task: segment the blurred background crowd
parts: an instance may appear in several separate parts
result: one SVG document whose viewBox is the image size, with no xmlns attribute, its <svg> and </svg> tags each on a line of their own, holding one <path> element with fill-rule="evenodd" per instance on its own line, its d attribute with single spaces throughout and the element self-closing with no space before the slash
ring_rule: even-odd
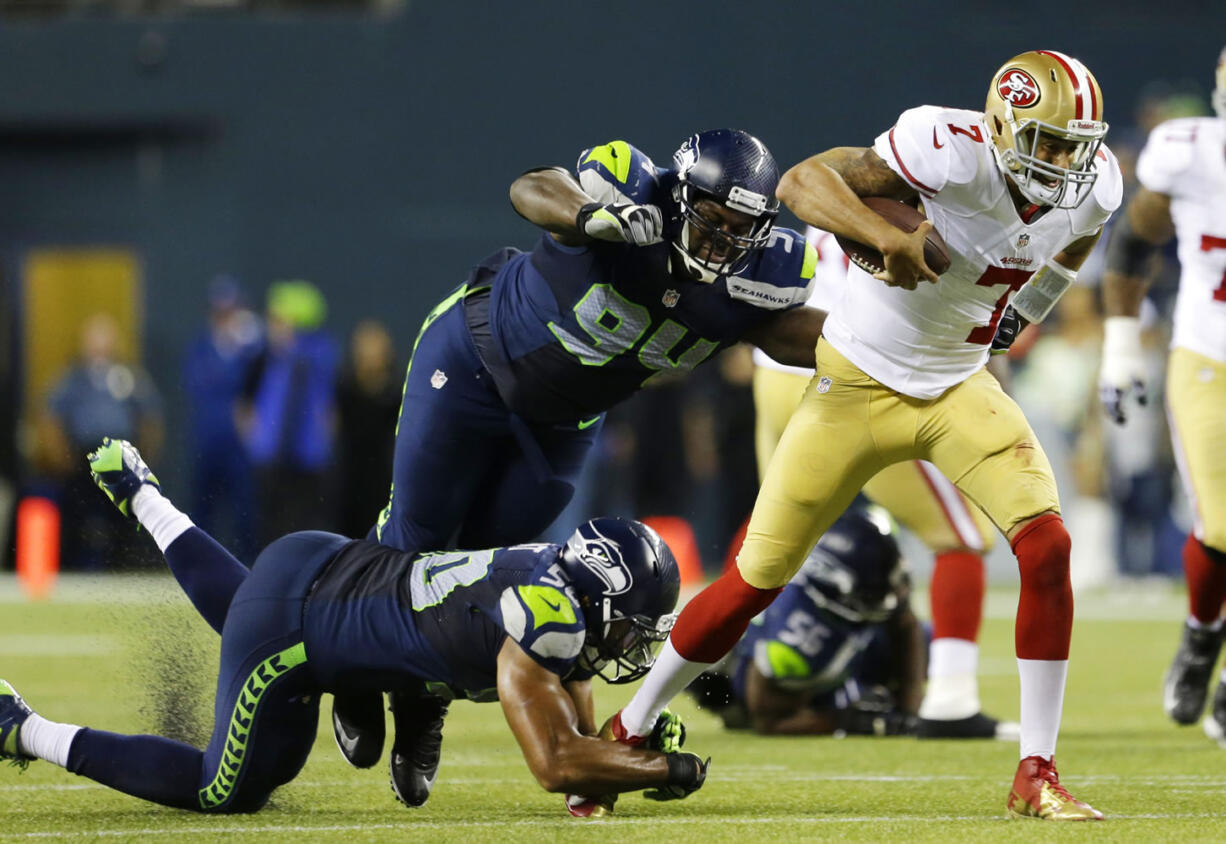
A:
<svg viewBox="0 0 1226 844">
<path fill-rule="evenodd" d="M 945 47 L 916 66 L 913 56 L 884 48 L 871 57 L 839 41 L 838 33 L 866 23 L 849 10 L 816 14 L 799 4 L 715 4 L 702 21 L 631 2 L 619 23 L 642 34 L 621 66 L 651 62 L 642 89 L 608 100 L 628 80 L 557 73 L 592 64 L 581 38 L 604 13 L 585 4 L 529 3 L 510 8 L 405 2 L 300 3 L 4 0 L 1 4 L 0 176 L 7 196 L 0 214 L 0 391 L 7 408 L 0 430 L 0 550 L 11 569 L 19 501 L 49 498 L 60 511 L 62 569 L 95 571 L 157 565 L 156 548 L 117 516 L 90 481 L 83 456 L 106 434 L 133 440 L 193 518 L 249 563 L 265 541 L 293 529 L 317 528 L 364 536 L 386 502 L 404 371 L 421 320 L 477 260 L 502 245 L 530 246 L 536 234 L 506 203 L 506 185 L 530 166 L 570 163 L 583 147 L 622 136 L 663 161 L 691 130 L 739 124 L 768 142 L 782 166 L 834 144 L 868 144 L 905 107 L 927 101 L 979 109 L 989 76 L 1003 57 L 1047 46 L 1076 55 L 1095 71 L 1107 97 L 1108 141 L 1128 176 L 1150 127 L 1170 117 L 1205 114 L 1222 32 L 1192 33 L 1178 10 L 1114 4 L 1109 25 L 1096 18 L 1063 29 L 1040 26 L 1045 16 L 1070 17 L 1067 4 L 1031 3 L 1032 25 L 1013 26 L 978 11 L 974 39 L 950 30 L 939 2 L 922 21 L 884 25 L 882 46 L 900 48 L 928 34 Z M 1074 544 L 1074 582 L 1178 574 L 1188 517 L 1170 452 L 1161 392 L 1177 268 L 1172 248 L 1144 314 L 1153 398 L 1123 429 L 1105 423 L 1094 389 L 1101 341 L 1100 256 L 1091 259 L 1051 319 L 1027 330 L 1011 351 L 1012 389 L 1054 463 Z M 737 347 L 682 379 L 663 380 L 612 411 L 563 526 L 594 514 L 678 517 L 708 572 L 720 569 L 756 493 L 750 349 Z M 793 17 L 809 26 L 764 29 L 762 17 Z M 727 39 L 734 19 L 743 51 L 707 49 Z M 699 97 L 686 73 L 701 68 L 712 89 Z M 992 578 L 1013 577 L 1006 548 Z"/>
</svg>

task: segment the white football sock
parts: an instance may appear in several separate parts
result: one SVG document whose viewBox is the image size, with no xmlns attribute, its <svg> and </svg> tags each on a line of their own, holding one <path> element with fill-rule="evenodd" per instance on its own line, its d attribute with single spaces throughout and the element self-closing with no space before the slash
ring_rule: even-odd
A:
<svg viewBox="0 0 1226 844">
<path fill-rule="evenodd" d="M 980 712 L 981 706 L 978 695 L 977 675 L 978 665 L 978 647 L 976 643 L 966 640 L 947 637 L 933 640 L 929 650 L 928 678 L 924 698 L 919 711 L 919 717 L 934 720 L 956 720 L 970 717 Z"/>
<path fill-rule="evenodd" d="M 190 518 L 179 510 L 156 488 L 145 483 L 132 498 L 132 509 L 138 520 L 148 531 L 162 552 L 175 540 L 194 525 Z"/>
<path fill-rule="evenodd" d="M 1197 630 L 1204 629 L 1208 629 L 1212 631 L 1217 631 L 1222 629 L 1224 619 L 1220 618 L 1209 624 L 1204 624 L 1194 617 L 1189 615 L 1187 619 L 1187 625 L 1191 628 Z"/>
<path fill-rule="evenodd" d="M 1021 698 L 1021 729 L 1020 758 L 1036 755 L 1049 760 L 1054 756 L 1061 718 L 1068 664 L 1068 660 L 1031 660 L 1018 658 Z"/>
<path fill-rule="evenodd" d="M 645 736 L 650 734 L 660 713 L 670 701 L 701 673 L 713 664 L 692 662 L 681 657 L 674 648 L 670 638 L 662 647 L 653 666 L 632 699 L 621 711 L 621 723 L 631 736 Z"/>
<path fill-rule="evenodd" d="M 82 728 L 78 726 L 53 722 L 31 713 L 21 727 L 17 736 L 22 750 L 26 753 L 62 767 L 66 767 L 72 742 L 77 734 Z"/>
</svg>

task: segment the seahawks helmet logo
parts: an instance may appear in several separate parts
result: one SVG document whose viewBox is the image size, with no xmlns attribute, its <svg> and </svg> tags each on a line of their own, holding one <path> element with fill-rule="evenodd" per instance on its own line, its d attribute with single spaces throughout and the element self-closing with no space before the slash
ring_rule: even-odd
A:
<svg viewBox="0 0 1226 844">
<path fill-rule="evenodd" d="M 698 139 L 696 134 L 685 140 L 682 145 L 674 154 L 674 166 L 679 176 L 684 177 L 696 164 L 698 160 Z"/>
<path fill-rule="evenodd" d="M 619 595 L 629 591 L 633 583 L 633 577 L 623 558 L 620 546 L 593 529 L 594 537 L 579 535 L 588 531 L 578 531 L 569 538 L 567 546 L 577 559 L 603 583 L 605 596 Z"/>
<path fill-rule="evenodd" d="M 1018 107 L 1031 107 L 1039 101 L 1040 91 L 1036 81 L 1026 72 L 1018 68 L 1012 68 L 1003 74 L 997 86 L 997 93 L 1010 105 Z"/>
</svg>

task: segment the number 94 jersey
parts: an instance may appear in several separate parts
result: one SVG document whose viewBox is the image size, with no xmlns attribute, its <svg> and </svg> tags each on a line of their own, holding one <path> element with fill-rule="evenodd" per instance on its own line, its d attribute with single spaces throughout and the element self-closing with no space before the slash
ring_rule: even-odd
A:
<svg viewBox="0 0 1226 844">
<path fill-rule="evenodd" d="M 903 112 L 894 127 L 877 137 L 872 150 L 920 195 L 923 210 L 949 248 L 952 266 L 934 285 L 922 281 L 914 291 L 885 285 L 854 265 L 849 270 L 847 292 L 825 323 L 823 334 L 833 347 L 865 373 L 895 391 L 920 399 L 933 399 L 970 376 L 985 364 L 1000 316 L 1013 295 L 1036 271 L 1073 241 L 1096 233 L 1121 202 L 1122 180 L 1116 157 L 1103 145 L 1093 163 L 1099 177 L 1076 209 L 1051 209 L 1031 220 L 1020 216 L 995 159 L 983 112 L 923 106 Z"/>
<path fill-rule="evenodd" d="M 579 158 L 575 175 L 584 190 L 598 202 L 658 205 L 666 221 L 665 241 L 648 247 L 599 241 L 576 247 L 562 245 L 545 233 L 531 253 L 505 252 L 483 265 L 492 272 L 489 323 L 496 360 L 485 360 L 505 403 L 521 416 L 538 421 L 565 422 L 601 413 L 630 395 L 657 373 L 690 370 L 780 310 L 801 306 L 808 297 L 817 255 L 799 234 L 787 228 L 773 228 L 768 247 L 753 255 L 740 273 L 704 284 L 671 272 L 671 238 L 680 222 L 671 191 L 677 180 L 674 171 L 657 168 L 647 156 L 622 140 L 585 150 Z"/>
<path fill-rule="evenodd" d="M 589 677 L 574 665 L 585 639 L 585 622 L 572 586 L 558 565 L 559 545 L 531 544 L 496 549 L 415 554 L 361 540 L 347 545 L 321 573 L 306 604 L 304 638 L 310 664 L 323 688 L 395 690 L 413 678 L 425 680 L 437 694 L 480 700 L 496 699 L 497 656 L 508 636 L 545 669 L 570 680 Z"/>
</svg>

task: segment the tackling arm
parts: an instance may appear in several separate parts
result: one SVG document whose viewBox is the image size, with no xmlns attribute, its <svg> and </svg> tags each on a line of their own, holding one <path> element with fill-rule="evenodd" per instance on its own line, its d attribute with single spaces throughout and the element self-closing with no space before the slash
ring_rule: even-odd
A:
<svg viewBox="0 0 1226 844">
<path fill-rule="evenodd" d="M 497 687 L 504 714 L 532 772 L 542 787 L 551 792 L 585 794 L 606 794 L 667 785 L 685 786 L 684 778 L 699 780 L 706 773 L 697 757 L 687 753 L 667 754 L 583 735 L 583 715 L 576 707 L 574 698 L 556 676 L 530 658 L 515 641 L 508 638 L 500 650 L 498 658 Z M 682 770 L 693 766 L 693 772 Z"/>
<path fill-rule="evenodd" d="M 529 221 L 551 233 L 554 238 L 565 245 L 581 245 L 591 239 L 579 231 L 576 221 L 577 215 L 582 207 L 595 201 L 579 185 L 567 171 L 559 167 L 550 167 L 528 171 L 517 178 L 510 186 L 510 200 L 516 212 Z"/>
<path fill-rule="evenodd" d="M 890 284 L 913 289 L 918 279 L 936 282 L 939 277 L 928 268 L 923 255 L 923 245 L 932 225 L 926 221 L 910 234 L 900 231 L 865 206 L 859 197 L 880 196 L 906 200 L 916 197 L 915 191 L 870 148 L 839 147 L 816 155 L 794 166 L 783 175 L 777 190 L 778 197 L 801 219 L 817 227 L 873 247 L 883 254 L 886 269 L 875 277 Z"/>
<path fill-rule="evenodd" d="M 761 349 L 773 359 L 782 364 L 812 368 L 816 366 L 815 356 L 816 348 L 827 315 L 825 311 L 805 306 L 780 312 L 747 332 L 743 339 Z"/>
</svg>

